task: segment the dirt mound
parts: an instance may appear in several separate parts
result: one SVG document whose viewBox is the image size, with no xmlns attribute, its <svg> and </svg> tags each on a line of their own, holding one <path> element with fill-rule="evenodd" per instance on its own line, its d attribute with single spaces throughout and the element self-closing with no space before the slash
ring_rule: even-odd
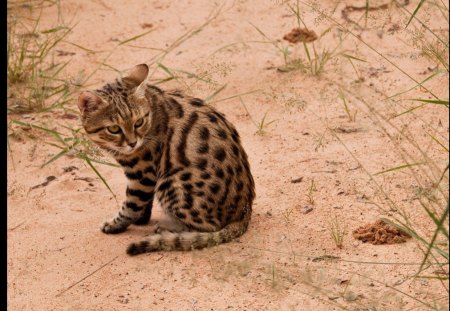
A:
<svg viewBox="0 0 450 311">
<path fill-rule="evenodd" d="M 293 28 L 290 33 L 286 34 L 283 38 L 285 40 L 292 43 L 305 42 L 311 42 L 317 40 L 318 37 L 314 31 L 303 28 Z"/>
<path fill-rule="evenodd" d="M 368 224 L 364 225 L 353 231 L 353 237 L 362 241 L 365 243 L 367 242 L 371 243 L 375 245 L 386 244 L 394 244 L 403 243 L 407 241 L 410 237 L 408 234 L 391 225 L 386 223 L 382 220 L 379 220 L 372 224 Z"/>
</svg>

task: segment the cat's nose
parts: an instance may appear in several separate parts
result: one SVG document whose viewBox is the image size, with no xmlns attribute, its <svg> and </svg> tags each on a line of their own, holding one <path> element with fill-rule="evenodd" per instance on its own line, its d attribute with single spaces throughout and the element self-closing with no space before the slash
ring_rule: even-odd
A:
<svg viewBox="0 0 450 311">
<path fill-rule="evenodd" d="M 133 142 L 129 142 L 128 145 L 132 148 L 136 146 L 137 142 L 137 141 Z"/>
</svg>

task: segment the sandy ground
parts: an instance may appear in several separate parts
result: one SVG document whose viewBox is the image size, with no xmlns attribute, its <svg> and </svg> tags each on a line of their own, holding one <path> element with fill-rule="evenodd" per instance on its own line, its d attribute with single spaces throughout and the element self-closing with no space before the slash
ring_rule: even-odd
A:
<svg viewBox="0 0 450 311">
<path fill-rule="evenodd" d="M 153 253 L 130 258 L 125 252 L 127 244 L 146 235 L 146 227 L 133 227 L 120 235 L 105 235 L 98 230 L 100 223 L 115 213 L 119 206 L 101 181 L 82 160 L 65 156 L 40 169 L 58 150 L 47 143 L 53 140 L 35 128 L 26 132 L 37 137 L 10 139 L 12 153 L 8 157 L 8 310 L 401 310 L 426 310 L 424 302 L 447 310 L 448 294 L 441 283 L 432 279 L 414 278 L 423 255 L 414 239 L 396 245 L 374 245 L 355 240 L 350 233 L 358 227 L 385 217 L 395 217 L 397 212 L 379 207 L 369 202 L 385 203 L 368 175 L 403 164 L 392 141 L 357 97 L 362 98 L 384 116 L 392 116 L 414 106 L 414 102 L 384 101 L 385 97 L 411 88 L 415 83 L 350 34 L 337 50 L 365 60 L 354 62 L 361 77 L 360 81 L 347 58 L 338 56 L 327 63 L 323 74 L 318 77 L 299 71 L 281 72 L 275 69 L 283 64 L 283 55 L 261 35 L 252 24 L 283 46 L 289 46 L 293 54 L 301 52 L 303 46 L 290 44 L 281 39 L 298 21 L 281 1 L 252 0 L 224 1 L 61 1 L 61 17 L 77 23 L 67 40 L 100 53 L 90 53 L 66 42 L 57 49 L 76 54 L 55 56 L 55 61 L 71 61 L 66 69 L 67 79 L 92 72 L 119 42 L 149 30 L 154 30 L 130 44 L 141 47 L 166 48 L 184 33 L 203 24 L 220 3 L 222 8 L 218 16 L 200 31 L 171 51 L 161 62 L 169 68 L 186 70 L 211 80 L 208 84 L 191 77 L 161 85 L 161 87 L 179 87 L 196 96 L 205 98 L 226 83 L 213 104 L 237 126 L 250 159 L 257 195 L 249 231 L 237 241 L 205 250 L 189 252 Z M 405 24 L 404 10 L 393 8 L 371 12 L 366 29 L 348 25 L 354 33 L 420 82 L 435 70 L 435 64 L 408 42 L 408 33 L 397 29 Z M 406 137 L 415 137 L 443 172 L 448 156 L 422 132 L 429 129 L 444 142 L 448 142 L 448 108 L 435 105 L 394 119 L 394 124 L 403 130 L 404 137 L 396 133 L 399 146 L 408 146 Z M 375 180 L 396 204 L 406 211 L 418 230 L 427 236 L 432 234 L 433 227 L 413 195 L 422 182 L 405 171 L 375 176 Z M 149 63 L 158 51 L 122 45 L 113 51 L 106 63 L 122 72 L 143 61 Z M 10 115 L 12 119 L 42 124 L 64 132 L 62 125 L 80 126 L 78 120 L 64 119 L 61 109 L 38 114 Z M 125 179 L 120 168 L 96 165 L 120 201 L 124 199 Z M 303 5 L 305 23 L 319 35 L 333 24 Z M 335 217 L 348 227 L 342 249 L 337 248 L 331 236 L 330 223 Z M 425 85 L 441 98 L 448 98 L 448 77 L 440 74 Z M 335 27 L 315 43 L 318 50 L 337 47 L 340 32 Z M 88 82 L 94 88 L 116 77 L 118 72 L 103 66 Z M 355 96 L 347 95 L 350 109 L 357 112 L 355 121 L 349 121 L 339 97 L 339 84 Z M 44 10 L 41 22 L 49 27 L 57 22 L 56 5 Z M 434 29 L 446 27 L 433 10 L 423 10 L 424 17 Z M 364 5 L 364 0 L 339 3 L 333 16 L 339 24 L 345 22 L 340 13 L 346 5 Z M 430 98 L 418 87 L 402 98 Z M 256 125 L 266 116 L 266 123 L 272 121 L 261 135 Z M 323 1 L 322 7 L 330 12 L 336 2 Z M 68 104 L 69 114 L 76 114 L 76 102 Z M 48 176 L 55 176 L 46 186 L 31 188 L 46 181 Z M 364 12 L 355 12 L 348 16 L 356 21 Z M 414 1 L 405 7 L 411 12 L 418 3 Z M 225 100 L 219 100 L 251 91 L 256 92 Z M 160 69 L 154 77 L 165 77 Z M 429 267 L 427 275 L 439 268 Z M 446 175 L 444 188 L 449 189 Z M 69 166 L 77 167 L 66 173 Z"/>
</svg>

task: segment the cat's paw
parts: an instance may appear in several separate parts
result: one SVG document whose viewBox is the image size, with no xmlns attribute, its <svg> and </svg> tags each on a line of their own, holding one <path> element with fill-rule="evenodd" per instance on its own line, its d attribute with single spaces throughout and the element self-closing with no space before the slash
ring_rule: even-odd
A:
<svg viewBox="0 0 450 311">
<path fill-rule="evenodd" d="M 106 221 L 101 225 L 100 229 L 103 233 L 110 234 L 115 234 L 123 232 L 127 229 L 128 226 L 117 222 L 115 224 L 114 220 Z"/>
</svg>

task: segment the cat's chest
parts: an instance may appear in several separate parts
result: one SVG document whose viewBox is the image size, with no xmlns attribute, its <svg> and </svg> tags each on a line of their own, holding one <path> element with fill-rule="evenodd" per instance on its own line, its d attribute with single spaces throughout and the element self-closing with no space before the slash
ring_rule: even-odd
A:
<svg viewBox="0 0 450 311">
<path fill-rule="evenodd" d="M 161 157 L 161 147 L 158 145 L 153 148 L 144 148 L 130 155 L 126 156 L 117 157 L 116 160 L 122 167 L 127 178 L 131 180 L 145 180 L 150 178 L 153 180 L 157 177 L 159 169 L 159 165 Z"/>
</svg>

